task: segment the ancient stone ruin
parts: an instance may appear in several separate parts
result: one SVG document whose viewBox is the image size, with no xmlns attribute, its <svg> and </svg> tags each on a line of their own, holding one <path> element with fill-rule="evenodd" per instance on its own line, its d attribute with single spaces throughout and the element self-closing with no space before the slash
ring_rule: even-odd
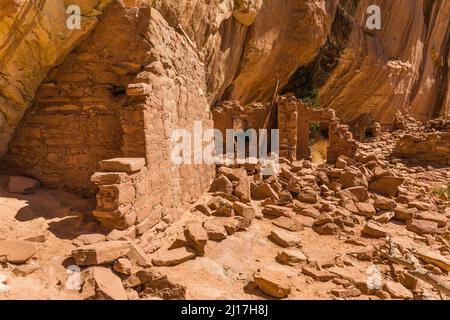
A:
<svg viewBox="0 0 450 320">
<path fill-rule="evenodd" d="M 188 299 L 241 300 L 281 299 L 448 300 L 450 296 L 450 136 L 449 40 L 450 1 L 385 1 L 301 0 L 2 0 L 0 6 L 0 299 L 80 299 L 121 300 Z M 368 6 L 381 9 L 381 31 L 367 27 Z M 79 19 L 79 28 L 69 28 L 68 19 Z M 258 133 L 255 141 L 248 132 Z"/>
<path fill-rule="evenodd" d="M 308 108 L 305 104 L 291 96 L 286 97 L 281 97 L 277 100 L 278 114 L 278 126 L 280 130 L 280 138 L 281 142 L 280 151 L 280 156 L 293 160 L 310 159 L 311 153 L 309 144 L 310 130 L 310 126 L 311 122 L 326 123 L 328 134 L 329 143 L 327 159 L 328 163 L 335 163 L 339 156 L 343 155 L 352 158 L 355 156 L 358 146 L 347 126 L 339 124 L 339 119 L 335 116 L 335 112 L 331 109 L 318 109 Z"/>
</svg>

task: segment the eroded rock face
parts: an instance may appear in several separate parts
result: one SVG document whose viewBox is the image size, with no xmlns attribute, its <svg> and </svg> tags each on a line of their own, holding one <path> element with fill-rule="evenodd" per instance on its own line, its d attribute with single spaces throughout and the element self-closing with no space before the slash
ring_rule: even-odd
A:
<svg viewBox="0 0 450 320">
<path fill-rule="evenodd" d="M 367 7 L 373 3 L 369 1 L 319 0 L 292 1 L 286 0 L 242 0 L 186 1 L 125 0 L 118 2 L 127 7 L 153 7 L 159 11 L 170 27 L 176 30 L 192 47 L 206 71 L 206 96 L 209 103 L 214 103 L 224 98 L 238 100 L 244 105 L 270 100 L 278 83 L 279 88 L 283 88 L 299 69 L 311 74 L 311 84 L 320 89 L 321 106 L 335 108 L 338 117 L 345 121 L 351 120 L 366 112 L 383 124 L 391 124 L 396 111 L 411 111 L 416 118 L 425 119 L 435 115 L 448 113 L 449 92 L 448 87 L 448 21 L 450 17 L 450 3 L 420 0 L 407 2 L 377 1 L 382 13 L 382 30 L 370 30 L 366 29 Z M 69 4 L 79 4 L 82 10 L 82 30 L 66 29 L 65 1 L 30 1 L 8 0 L 0 11 L 2 19 L 0 24 L 2 48 L 0 54 L 2 69 L 0 99 L 0 153 L 4 153 L 9 140 L 24 112 L 31 104 L 37 87 L 45 78 L 48 71 L 63 60 L 94 28 L 104 9 L 112 0 L 91 1 L 73 0 Z M 203 17 L 199 24 L 197 16 Z"/>
<path fill-rule="evenodd" d="M 409 112 L 419 120 L 426 120 L 433 116 L 448 114 L 448 65 L 450 4 L 448 1 L 441 2 L 425 1 L 373 1 L 363 0 L 356 4 L 352 1 L 341 1 L 343 13 L 338 12 L 331 34 L 317 59 L 309 66 L 300 70 L 314 84 L 310 87 L 320 89 L 320 105 L 335 109 L 339 118 L 345 121 L 350 121 L 362 114 L 367 113 L 383 125 L 392 124 L 395 112 Z M 367 15 L 366 11 L 369 5 L 377 4 L 381 10 L 382 30 L 368 30 L 366 26 Z"/>
<path fill-rule="evenodd" d="M 0 67 L 1 71 L 0 80 L 0 155 L 5 152 L 8 143 L 17 125 L 27 108 L 31 105 L 36 89 L 45 78 L 49 70 L 56 65 L 60 64 L 63 60 L 95 27 L 105 7 L 111 0 L 88 1 L 84 0 L 78 0 L 70 1 L 70 4 L 78 4 L 82 10 L 81 29 L 69 30 L 66 25 L 66 1 L 62 0 L 31 1 L 17 0 L 4 0 L 0 9 Z"/>
<path fill-rule="evenodd" d="M 313 58 L 324 41 L 330 28 L 335 9 L 335 1 L 264 1 L 259 0 L 245 1 L 210 1 L 144 1 L 129 0 L 118 2 L 125 7 L 153 7 L 159 11 L 165 20 L 192 48 L 196 52 L 199 63 L 203 64 L 206 74 L 204 81 L 206 88 L 204 94 L 210 103 L 218 101 L 226 91 L 228 96 L 239 98 L 244 104 L 259 99 L 268 100 L 272 96 L 278 78 L 280 87 L 284 85 L 296 69 Z M 3 69 L 2 82 L 6 84 L 1 93 L 2 102 L 0 122 L 2 126 L 2 139 L 0 143 L 3 154 L 15 129 L 25 110 L 31 105 L 36 89 L 45 78 L 49 69 L 61 63 L 67 55 L 96 25 L 101 12 L 109 1 L 80 1 L 70 4 L 81 4 L 83 16 L 82 21 L 83 30 L 69 31 L 65 25 L 65 12 L 64 1 L 44 1 L 44 7 L 39 7 L 36 1 L 25 2 L 15 1 L 8 1 L 8 5 L 0 11 L 6 17 L 2 22 L 4 41 L 8 41 L 6 49 L 1 50 Z M 11 30 L 24 28 L 28 38 L 23 39 Z M 33 34 L 43 34 L 42 38 L 36 38 Z M 310 26 L 313 32 L 303 32 Z M 204 17 L 198 24 L 198 15 Z M 270 26 L 266 21 L 273 21 Z M 54 18 L 50 24 L 49 17 Z M 23 52 L 34 52 L 27 55 Z"/>
</svg>

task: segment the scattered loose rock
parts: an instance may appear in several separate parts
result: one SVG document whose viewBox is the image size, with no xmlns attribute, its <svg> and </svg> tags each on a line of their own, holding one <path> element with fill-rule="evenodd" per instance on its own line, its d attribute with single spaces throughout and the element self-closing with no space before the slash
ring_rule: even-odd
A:
<svg viewBox="0 0 450 320">
<path fill-rule="evenodd" d="M 188 248 L 182 247 L 184 248 L 179 248 L 165 251 L 161 253 L 156 254 L 152 259 L 152 263 L 156 266 L 172 266 L 180 264 L 191 259 L 195 256 L 195 252 Z"/>
<path fill-rule="evenodd" d="M 129 252 L 130 248 L 130 243 L 123 241 L 109 241 L 83 246 L 82 246 L 72 251 L 72 256 L 75 260 L 75 264 L 82 266 L 103 264 L 107 263 L 112 262 L 117 259 L 123 257 Z"/>
<path fill-rule="evenodd" d="M 295 234 L 288 231 L 278 230 L 272 230 L 270 235 L 269 236 L 269 237 L 273 242 L 282 247 L 287 248 L 299 246 L 301 242 L 300 238 Z"/>
<path fill-rule="evenodd" d="M 9 262 L 15 264 L 22 264 L 28 261 L 32 257 L 36 254 L 37 250 L 36 246 L 30 242 L 19 240 L 2 240 L 0 243 L 0 262 Z"/>
<path fill-rule="evenodd" d="M 112 272 L 110 268 L 104 267 L 91 267 L 84 272 L 85 281 L 82 288 L 82 293 L 85 297 L 85 299 L 92 300 L 90 299 L 107 300 L 127 300 L 128 298 L 127 294 L 125 290 L 119 277 Z"/>
<path fill-rule="evenodd" d="M 24 194 L 34 193 L 40 186 L 40 182 L 36 180 L 30 178 L 18 176 L 10 176 L 7 183 L 6 188 L 7 191 L 11 193 Z"/>
<path fill-rule="evenodd" d="M 255 283 L 261 291 L 270 296 L 277 298 L 284 298 L 288 296 L 291 292 L 291 285 L 288 279 L 283 272 L 276 271 L 266 268 L 261 268 L 256 271 L 253 275 Z"/>
</svg>

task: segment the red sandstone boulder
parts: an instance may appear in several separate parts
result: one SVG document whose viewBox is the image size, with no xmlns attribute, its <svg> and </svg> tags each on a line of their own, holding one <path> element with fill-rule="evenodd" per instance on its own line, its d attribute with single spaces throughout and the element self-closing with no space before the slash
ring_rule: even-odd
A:
<svg viewBox="0 0 450 320">
<path fill-rule="evenodd" d="M 215 241 L 220 241 L 226 239 L 227 235 L 227 234 L 226 230 L 224 226 L 218 222 L 216 222 L 213 220 L 208 220 L 210 221 L 206 221 L 203 223 L 203 227 L 207 233 L 209 239 Z"/>
<path fill-rule="evenodd" d="M 252 198 L 256 200 L 263 200 L 269 198 L 273 198 L 278 199 L 278 195 L 277 194 L 268 183 L 263 183 L 259 185 L 254 187 L 251 192 Z"/>
<path fill-rule="evenodd" d="M 7 183 L 6 188 L 7 191 L 11 193 L 25 194 L 34 193 L 40 186 L 40 182 L 36 180 L 30 178 L 19 176 L 10 176 Z"/>
<path fill-rule="evenodd" d="M 233 205 L 234 213 L 235 211 L 236 215 L 240 216 L 250 221 L 252 221 L 255 217 L 256 213 L 255 209 L 251 206 L 243 203 L 241 202 L 234 202 Z"/>
<path fill-rule="evenodd" d="M 307 258 L 303 252 L 297 249 L 284 249 L 280 251 L 279 252 L 276 258 L 277 260 L 278 261 L 284 264 L 291 266 L 295 266 L 306 262 Z"/>
<path fill-rule="evenodd" d="M 153 256 L 152 261 L 153 265 L 158 266 L 172 266 L 177 265 L 189 260 L 195 256 L 195 252 L 189 248 L 184 247 L 162 252 L 157 254 Z"/>
<path fill-rule="evenodd" d="M 362 233 L 367 236 L 377 238 L 383 238 L 387 236 L 389 234 L 388 233 L 380 224 L 370 221 L 364 226 Z"/>
<path fill-rule="evenodd" d="M 376 209 L 385 210 L 391 210 L 395 209 L 397 205 L 395 201 L 391 199 L 379 197 L 374 202 L 374 204 L 373 204 Z"/>
<path fill-rule="evenodd" d="M 438 225 L 436 222 L 423 220 L 422 220 L 413 219 L 408 222 L 407 226 L 407 230 L 414 232 L 420 235 L 429 234 L 433 235 L 434 234 L 438 233 Z"/>
<path fill-rule="evenodd" d="M 302 273 L 313 278 L 315 280 L 323 282 L 326 282 L 336 277 L 328 271 L 320 271 L 312 267 L 310 267 L 306 266 L 302 268 Z"/>
<path fill-rule="evenodd" d="M 353 187 L 338 191 L 337 196 L 342 199 L 349 199 L 360 202 L 364 202 L 368 200 L 369 197 L 368 192 L 366 187 L 362 186 L 355 186 L 357 187 Z"/>
<path fill-rule="evenodd" d="M 298 218 L 294 217 L 291 218 L 282 216 L 277 218 L 272 221 L 272 224 L 283 229 L 295 232 L 299 231 L 304 230 L 304 228 L 301 222 Z"/>
<path fill-rule="evenodd" d="M 268 205 L 267 207 L 266 205 L 262 211 L 262 213 L 265 215 L 277 217 L 283 216 L 286 217 L 291 217 L 295 216 L 295 214 L 291 208 L 278 206 L 272 205 Z"/>
<path fill-rule="evenodd" d="M 343 189 L 359 186 L 362 186 L 367 188 L 368 183 L 365 177 L 361 171 L 354 169 L 352 170 L 347 170 L 341 173 L 340 178 L 339 176 L 339 181 L 341 184 Z"/>
<path fill-rule="evenodd" d="M 81 266 L 92 265 L 96 265 L 108 263 L 125 256 L 130 250 L 130 243 L 126 241 L 109 241 L 105 242 L 101 242 L 89 245 L 82 246 L 72 251 L 72 256 L 75 260 L 76 264 Z"/>
<path fill-rule="evenodd" d="M 404 182 L 404 178 L 391 176 L 383 176 L 375 179 L 376 180 L 369 184 L 369 190 L 382 194 L 388 195 L 390 196 L 394 196 L 397 194 L 399 186 Z"/>
<path fill-rule="evenodd" d="M 307 190 L 303 191 L 299 194 L 298 199 L 299 200 L 305 203 L 308 203 L 313 204 L 318 202 L 320 198 L 319 193 L 313 190 Z"/>
<path fill-rule="evenodd" d="M 30 242 L 19 240 L 2 240 L 0 243 L 0 262 L 9 262 L 15 264 L 22 264 L 29 260 L 33 256 L 36 254 L 37 250 L 36 246 Z"/>
<path fill-rule="evenodd" d="M 272 230 L 270 236 L 269 234 L 269 239 L 270 239 L 276 244 L 284 248 L 287 248 L 299 246 L 301 243 L 301 241 L 297 234 L 282 230 Z"/>
<path fill-rule="evenodd" d="M 82 293 L 86 299 L 91 300 L 91 299 L 102 300 L 128 300 L 127 295 L 120 278 L 112 272 L 110 268 L 106 267 L 92 267 L 85 271 L 83 275 L 86 279 L 83 285 L 82 289 Z"/>
<path fill-rule="evenodd" d="M 187 244 L 187 245 L 195 250 L 198 256 L 203 256 L 205 253 L 204 248 L 206 244 L 208 239 L 208 235 L 206 231 L 203 227 L 201 223 L 197 222 L 188 222 L 185 226 L 185 230 L 184 232 Z"/>
<path fill-rule="evenodd" d="M 225 176 L 223 175 L 219 175 L 214 181 L 211 186 L 210 191 L 211 192 L 222 192 L 226 194 L 232 194 L 233 190 L 233 185 L 229 179 Z"/>
<path fill-rule="evenodd" d="M 262 268 L 253 273 L 254 281 L 258 288 L 266 294 L 273 297 L 278 298 L 283 298 L 288 296 L 291 292 L 291 286 L 289 280 L 285 274 L 281 271 L 277 271 L 267 268 Z"/>
<path fill-rule="evenodd" d="M 358 210 L 358 212 L 357 214 L 367 217 L 373 217 L 376 213 L 376 211 L 373 205 L 369 203 L 360 202 L 355 204 Z"/>
<path fill-rule="evenodd" d="M 320 235 L 336 235 L 340 234 L 342 230 L 341 229 L 337 224 L 332 222 L 328 222 L 328 223 L 315 227 L 314 230 Z"/>
<path fill-rule="evenodd" d="M 387 280 L 383 287 L 391 296 L 391 297 L 399 299 L 413 299 L 413 294 L 401 284 L 397 282 Z"/>
</svg>

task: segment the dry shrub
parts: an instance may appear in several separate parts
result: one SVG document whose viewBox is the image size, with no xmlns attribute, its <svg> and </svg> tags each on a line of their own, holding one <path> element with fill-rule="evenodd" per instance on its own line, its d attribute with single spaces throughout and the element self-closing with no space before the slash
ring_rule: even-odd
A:
<svg viewBox="0 0 450 320">
<path fill-rule="evenodd" d="M 433 193 L 438 197 L 443 200 L 445 201 L 450 199 L 450 184 L 449 182 L 447 186 L 445 186 L 436 184 L 432 186 L 431 191 Z"/>
<path fill-rule="evenodd" d="M 315 163 L 321 164 L 326 162 L 327 160 L 327 151 L 329 144 L 327 140 L 320 140 L 318 141 L 312 145 L 312 162 Z"/>
</svg>

